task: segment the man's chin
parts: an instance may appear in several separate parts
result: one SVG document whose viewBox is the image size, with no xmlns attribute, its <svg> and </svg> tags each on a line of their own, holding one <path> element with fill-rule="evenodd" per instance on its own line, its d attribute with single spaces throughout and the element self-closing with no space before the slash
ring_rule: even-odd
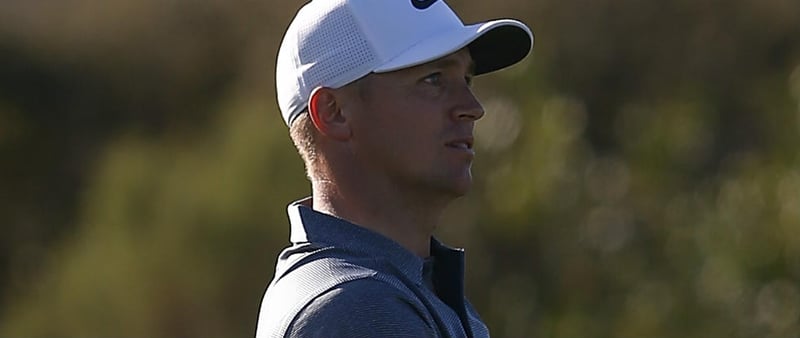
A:
<svg viewBox="0 0 800 338">
<path fill-rule="evenodd" d="M 471 190 L 473 183 L 471 172 L 468 170 L 457 175 L 444 175 L 429 177 L 423 181 L 416 182 L 422 186 L 416 186 L 417 193 L 421 193 L 441 202 L 447 202 L 456 199 L 465 195 Z"/>
<path fill-rule="evenodd" d="M 471 175 L 466 175 L 468 176 L 451 179 L 442 187 L 448 194 L 452 198 L 456 198 L 461 197 L 467 194 L 471 190 L 473 183 Z"/>
</svg>

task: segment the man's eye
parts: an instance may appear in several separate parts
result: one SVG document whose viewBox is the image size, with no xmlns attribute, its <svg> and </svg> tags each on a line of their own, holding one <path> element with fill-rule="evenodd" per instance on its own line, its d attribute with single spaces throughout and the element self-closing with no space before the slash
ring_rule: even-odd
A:
<svg viewBox="0 0 800 338">
<path fill-rule="evenodd" d="M 441 73 L 437 72 L 429 75 L 424 78 L 423 81 L 429 84 L 433 85 L 437 85 L 437 86 L 441 84 Z"/>
</svg>

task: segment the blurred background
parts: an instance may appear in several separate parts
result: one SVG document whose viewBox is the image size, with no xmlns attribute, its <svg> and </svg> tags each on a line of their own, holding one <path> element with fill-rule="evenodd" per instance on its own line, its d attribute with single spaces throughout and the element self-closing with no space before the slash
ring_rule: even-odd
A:
<svg viewBox="0 0 800 338">
<path fill-rule="evenodd" d="M 800 330 L 800 2 L 791 0 L 595 0 L 509 0 L 483 1 L 449 0 L 465 22 L 512 16 L 527 22 L 536 34 L 535 53 L 513 68 L 476 79 L 475 89 L 488 113 L 475 130 L 479 154 L 474 167 L 475 189 L 449 208 L 438 236 L 448 243 L 467 248 L 469 297 L 497 337 L 797 337 Z M 1 1 L 0 12 L 0 337 L 252 337 L 262 293 L 272 276 L 276 253 L 289 242 L 285 205 L 310 193 L 301 162 L 292 146 L 274 100 L 274 63 L 282 33 L 303 1 L 137 0 Z"/>
</svg>

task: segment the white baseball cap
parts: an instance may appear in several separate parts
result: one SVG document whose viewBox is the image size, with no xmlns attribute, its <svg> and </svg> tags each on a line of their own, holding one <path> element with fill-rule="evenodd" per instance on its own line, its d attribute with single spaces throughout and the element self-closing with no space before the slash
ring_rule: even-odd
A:
<svg viewBox="0 0 800 338">
<path fill-rule="evenodd" d="M 277 58 L 276 81 L 278 103 L 286 124 L 291 125 L 295 118 L 305 111 L 312 91 L 318 87 L 340 88 L 372 72 L 389 72 L 429 62 L 452 53 L 467 46 L 475 63 L 475 76 L 504 68 L 520 61 L 532 50 L 534 39 L 531 30 L 518 20 L 502 19 L 465 25 L 443 0 L 312 0 L 299 10 L 284 36 Z"/>
</svg>

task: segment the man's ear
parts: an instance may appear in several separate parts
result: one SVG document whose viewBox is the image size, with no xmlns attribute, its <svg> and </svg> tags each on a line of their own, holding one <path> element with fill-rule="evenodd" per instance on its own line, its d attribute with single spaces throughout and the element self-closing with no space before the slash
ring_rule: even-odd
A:
<svg viewBox="0 0 800 338">
<path fill-rule="evenodd" d="M 345 140 L 350 137 L 351 131 L 346 117 L 342 114 L 341 103 L 337 101 L 336 93 L 333 89 L 322 87 L 318 87 L 312 91 L 309 101 L 308 110 L 312 121 L 318 131 L 325 136 L 338 140 Z"/>
</svg>

